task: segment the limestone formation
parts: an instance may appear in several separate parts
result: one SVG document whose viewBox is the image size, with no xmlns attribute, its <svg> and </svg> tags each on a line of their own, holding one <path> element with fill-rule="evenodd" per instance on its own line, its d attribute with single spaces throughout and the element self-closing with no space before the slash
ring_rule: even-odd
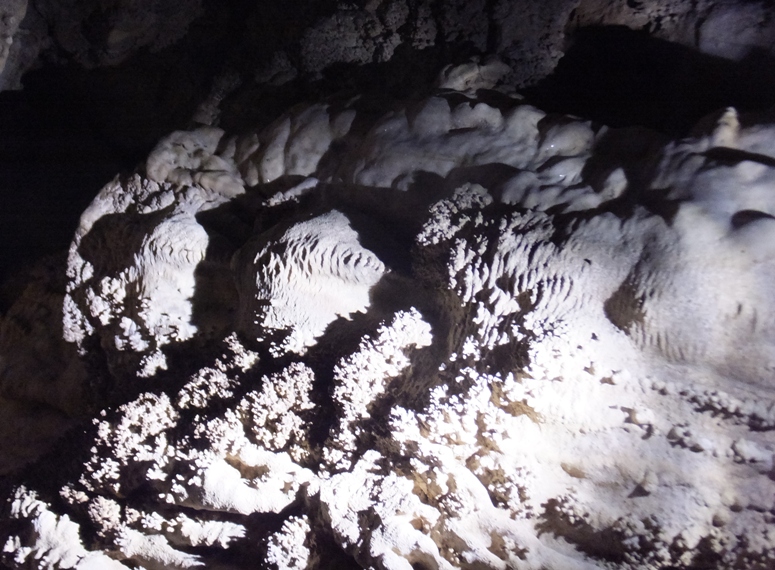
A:
<svg viewBox="0 0 775 570">
<path fill-rule="evenodd" d="M 769 290 L 775 274 L 773 251 L 775 128 L 726 110 L 708 131 L 672 143 L 638 129 L 609 129 L 578 118 L 547 114 L 511 95 L 470 87 L 491 77 L 485 62 L 445 71 L 434 96 L 418 101 L 390 102 L 380 114 L 357 98 L 297 106 L 261 131 L 233 135 L 212 127 L 174 133 L 160 142 L 143 167 L 106 185 L 82 217 L 67 259 L 63 336 L 71 348 L 24 384 L 3 378 L 4 397 L 43 401 L 47 393 L 76 394 L 100 372 L 101 399 L 76 411 L 94 419 L 69 435 L 34 469 L 9 476 L 0 525 L 3 563 L 12 568 L 323 568 L 327 567 L 544 569 L 771 568 L 775 562 L 775 430 L 775 308 Z M 35 313 L 16 311 L 2 322 L 0 350 L 30 350 L 11 329 L 23 315 L 34 327 Z M 69 359 L 83 364 L 60 377 L 54 371 Z"/>
</svg>

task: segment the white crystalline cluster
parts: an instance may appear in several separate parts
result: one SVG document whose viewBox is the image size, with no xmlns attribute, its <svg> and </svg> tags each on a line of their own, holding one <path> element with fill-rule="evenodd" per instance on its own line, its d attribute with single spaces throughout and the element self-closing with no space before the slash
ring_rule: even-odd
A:
<svg viewBox="0 0 775 570">
<path fill-rule="evenodd" d="M 227 399 L 234 396 L 234 390 L 238 384 L 233 375 L 247 372 L 259 361 L 258 354 L 245 348 L 239 340 L 236 334 L 232 334 L 224 340 L 225 349 L 222 356 L 215 361 L 214 366 L 202 368 L 194 374 L 178 393 L 176 406 L 181 409 L 194 408 L 204 409 L 211 403 L 214 398 Z"/>
<path fill-rule="evenodd" d="M 180 513 L 173 521 L 166 523 L 166 532 L 170 533 L 170 540 L 174 543 L 193 546 L 217 546 L 226 549 L 232 542 L 245 536 L 245 528 L 241 525 L 228 522 L 216 521 L 198 521 Z"/>
<path fill-rule="evenodd" d="M 270 537 L 267 551 L 266 562 L 275 566 L 280 570 L 304 570 L 308 568 L 309 558 L 309 549 L 303 544 L 310 530 L 307 517 L 291 517 L 284 522 L 281 530 Z"/>
<path fill-rule="evenodd" d="M 772 237 L 775 129 L 767 124 L 748 127 L 729 109 L 710 133 L 661 147 L 658 155 L 605 154 L 616 137 L 633 135 L 518 104 L 492 107 L 467 90 L 435 96 L 356 121 L 357 107 L 298 107 L 262 132 L 231 139 L 213 129 L 173 135 L 158 146 L 146 169 L 157 181 L 138 176 L 108 185 L 84 215 L 70 254 L 65 330 L 87 359 L 106 360 L 117 385 L 90 429 L 67 440 L 74 454 L 53 481 L 21 481 L 4 508 L 3 563 L 13 568 L 82 567 L 110 555 L 111 564 L 152 568 L 314 568 L 320 561 L 387 570 L 477 568 L 648 570 L 654 568 L 770 569 L 775 561 L 775 481 L 775 385 Z M 247 189 L 238 197 L 198 176 L 205 171 L 227 173 Z M 468 88 L 481 69 L 447 70 L 448 87 Z M 201 314 L 225 313 L 218 327 L 201 330 Z M 38 487 L 60 490 L 57 500 L 33 496 Z"/>
<path fill-rule="evenodd" d="M 357 423 L 369 417 L 369 409 L 384 392 L 388 384 L 407 368 L 411 363 L 406 352 L 411 348 L 422 348 L 430 345 L 432 338 L 430 327 L 413 307 L 409 312 L 398 312 L 389 326 L 384 326 L 377 330 L 376 339 L 364 338 L 356 352 L 340 361 L 334 368 L 334 384 L 333 397 L 340 409 L 339 422 L 333 433 L 330 445 L 324 452 L 325 459 L 338 470 L 349 468 L 352 464 L 351 457 L 356 448 L 356 443 L 363 430 Z"/>
<path fill-rule="evenodd" d="M 71 520 L 67 515 L 59 516 L 50 510 L 50 506 L 37 498 L 36 493 L 20 486 L 11 499 L 10 520 L 28 523 L 25 525 L 33 532 L 8 536 L 2 551 L 10 562 L 18 567 L 67 568 L 78 570 L 95 570 L 101 568 L 107 570 L 120 570 L 126 567 L 102 553 L 89 551 L 85 549 L 79 535 L 79 525 Z"/>
<path fill-rule="evenodd" d="M 356 559 L 367 565 L 377 564 L 384 568 L 410 568 L 413 562 L 441 561 L 442 567 L 451 568 L 440 557 L 434 539 L 417 530 L 428 520 L 434 521 L 438 515 L 433 508 L 423 503 L 420 497 L 412 491 L 413 484 L 410 480 L 380 466 L 384 458 L 374 449 L 363 455 L 350 471 L 333 476 L 329 483 L 321 488 L 320 497 L 326 517 L 330 519 L 333 533 L 342 544 L 355 551 Z M 363 533 L 364 527 L 370 527 L 369 532 Z"/>
<path fill-rule="evenodd" d="M 292 443 L 288 452 L 297 461 L 306 456 L 308 451 L 302 446 L 308 438 L 304 419 L 299 415 L 315 407 L 310 398 L 314 380 L 314 372 L 302 364 L 292 364 L 280 373 L 264 378 L 261 391 L 248 392 L 240 403 L 238 409 L 244 423 L 252 428 L 252 435 L 255 440 L 270 449 L 279 451 Z"/>
<path fill-rule="evenodd" d="M 85 466 L 85 472 L 80 482 L 88 490 L 95 491 L 105 488 L 114 493 L 123 493 L 121 486 L 122 471 L 130 464 L 138 462 L 146 465 L 146 476 L 156 479 L 166 479 L 165 469 L 171 458 L 172 452 L 165 431 L 175 426 L 178 415 L 165 395 L 144 394 L 135 400 L 119 408 L 119 418 L 117 422 L 101 421 L 96 423 L 97 431 L 91 459 Z"/>
<path fill-rule="evenodd" d="M 310 471 L 300 466 L 282 449 L 291 438 L 298 444 L 307 433 L 296 414 L 312 408 L 307 395 L 311 386 L 311 372 L 299 364 L 293 364 L 286 370 L 266 379 L 262 393 L 248 393 L 241 403 L 235 400 L 233 392 L 250 369 L 249 362 L 257 363 L 234 337 L 226 341 L 228 349 L 213 365 L 197 372 L 180 391 L 174 403 L 165 395 L 144 394 L 121 407 L 109 418 L 96 422 L 88 460 L 78 481 L 62 490 L 62 498 L 75 508 L 84 509 L 102 540 L 111 543 L 115 558 L 139 560 L 148 568 L 189 568 L 203 565 L 201 558 L 186 552 L 187 548 L 201 546 L 227 548 L 243 539 L 246 533 L 245 527 L 227 520 L 190 518 L 190 508 L 213 513 L 250 513 L 279 512 L 293 502 L 315 478 Z M 187 509 L 172 518 L 126 504 L 126 497 L 137 492 L 137 485 L 150 485 L 159 504 Z M 218 376 L 226 388 L 215 392 L 202 380 Z M 226 411 L 214 416 L 207 410 L 231 401 Z M 181 432 L 182 414 L 186 414 L 189 429 Z M 15 542 L 9 542 L 9 552 L 16 552 Z M 74 530 L 69 531 L 77 534 L 77 524 L 70 523 Z M 304 453 L 293 453 L 297 461 Z M 44 548 L 37 542 L 32 548 Z M 192 417 L 190 409 L 198 410 Z"/>
</svg>

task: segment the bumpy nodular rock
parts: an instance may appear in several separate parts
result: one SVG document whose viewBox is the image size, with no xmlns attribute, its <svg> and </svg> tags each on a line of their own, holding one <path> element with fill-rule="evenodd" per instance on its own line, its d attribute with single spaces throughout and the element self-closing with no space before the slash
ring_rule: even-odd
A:
<svg viewBox="0 0 775 570">
<path fill-rule="evenodd" d="M 775 561 L 775 436 L 775 306 L 771 297 L 775 227 L 775 126 L 741 126 L 734 109 L 727 110 L 705 136 L 668 143 L 641 130 L 598 127 L 579 119 L 545 114 L 510 95 L 474 90 L 476 77 L 467 78 L 465 93 L 444 89 L 430 99 L 395 105 L 379 117 L 359 100 L 298 107 L 261 132 L 236 137 L 213 128 L 170 134 L 149 157 L 145 171 L 109 183 L 84 214 L 69 254 L 63 337 L 78 348 L 82 382 L 101 387 L 93 422 L 15 480 L 3 510 L 3 563 L 13 568 L 457 568 L 530 569 L 771 568 Z M 19 337 L 8 318 L 2 326 L 4 351 Z M 12 394 L 14 367 L 6 365 L 3 380 Z"/>
</svg>

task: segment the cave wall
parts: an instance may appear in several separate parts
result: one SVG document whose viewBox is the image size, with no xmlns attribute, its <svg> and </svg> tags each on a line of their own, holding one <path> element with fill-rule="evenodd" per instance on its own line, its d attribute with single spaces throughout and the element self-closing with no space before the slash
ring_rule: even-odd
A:
<svg viewBox="0 0 775 570">
<path fill-rule="evenodd" d="M 0 110 L 4 125 L 1 151 L 3 232 L 2 283 L 30 260 L 65 248 L 79 214 L 100 186 L 116 172 L 133 168 L 165 133 L 197 123 L 221 123 L 232 132 L 265 125 L 293 104 L 345 89 L 404 97 L 426 93 L 443 66 L 473 57 L 498 57 L 510 67 L 503 83 L 523 90 L 545 109 L 580 114 L 614 126 L 638 124 L 680 137 L 706 113 L 732 104 L 741 110 L 766 109 L 775 99 L 775 85 L 766 70 L 772 55 L 773 25 L 765 3 L 735 2 L 486 1 L 295 2 L 291 3 L 120 1 L 56 2 L 15 0 L 3 4 L 0 20 Z M 1 297 L 10 298 L 18 288 L 7 284 Z"/>
<path fill-rule="evenodd" d="M 775 556 L 772 533 L 773 414 L 772 199 L 773 12 L 764 2 L 444 1 L 296 2 L 58 1 L 4 3 L 0 113 L 0 282 L 0 470 L 2 563 L 11 568 L 242 567 L 256 562 L 278 568 L 769 568 Z"/>
</svg>

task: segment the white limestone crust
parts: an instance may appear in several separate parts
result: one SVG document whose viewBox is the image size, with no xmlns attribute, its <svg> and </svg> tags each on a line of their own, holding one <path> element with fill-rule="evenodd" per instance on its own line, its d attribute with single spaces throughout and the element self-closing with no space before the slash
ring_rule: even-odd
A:
<svg viewBox="0 0 775 570">
<path fill-rule="evenodd" d="M 14 568 L 88 568 L 110 555 L 110 565 L 156 568 L 220 567 L 228 550 L 269 567 L 307 569 L 334 547 L 366 568 L 544 568 L 640 570 L 659 567 L 771 568 L 775 557 L 774 413 L 771 225 L 773 166 L 771 125 L 744 127 L 730 109 L 708 134 L 661 148 L 654 176 L 640 182 L 626 153 L 597 181 L 584 170 L 610 132 L 573 118 L 553 118 L 517 101 L 503 112 L 463 92 L 394 107 L 365 130 L 345 134 L 358 142 L 322 165 L 334 129 L 318 105 L 283 116 L 265 132 L 233 141 L 229 176 L 242 178 L 250 202 L 196 178 L 211 158 L 225 135 L 213 130 L 174 135 L 158 146 L 147 168 L 157 181 L 137 176 L 109 184 L 84 214 L 70 253 L 65 321 L 66 340 L 107 357 L 118 376 L 144 382 L 143 389 L 104 409 L 78 444 L 88 458 L 60 488 L 60 501 L 37 499 L 33 487 L 19 486 L 4 510 L 17 529 L 2 537 L 4 563 Z M 216 339 L 192 325 L 198 264 L 206 262 L 213 231 L 200 216 L 223 205 L 251 209 L 255 223 L 222 266 L 238 283 L 231 330 Z M 188 342 L 204 348 L 184 364 L 175 351 Z M 200 140 L 201 157 L 185 145 Z M 434 189 L 420 171 L 436 175 Z"/>
</svg>

